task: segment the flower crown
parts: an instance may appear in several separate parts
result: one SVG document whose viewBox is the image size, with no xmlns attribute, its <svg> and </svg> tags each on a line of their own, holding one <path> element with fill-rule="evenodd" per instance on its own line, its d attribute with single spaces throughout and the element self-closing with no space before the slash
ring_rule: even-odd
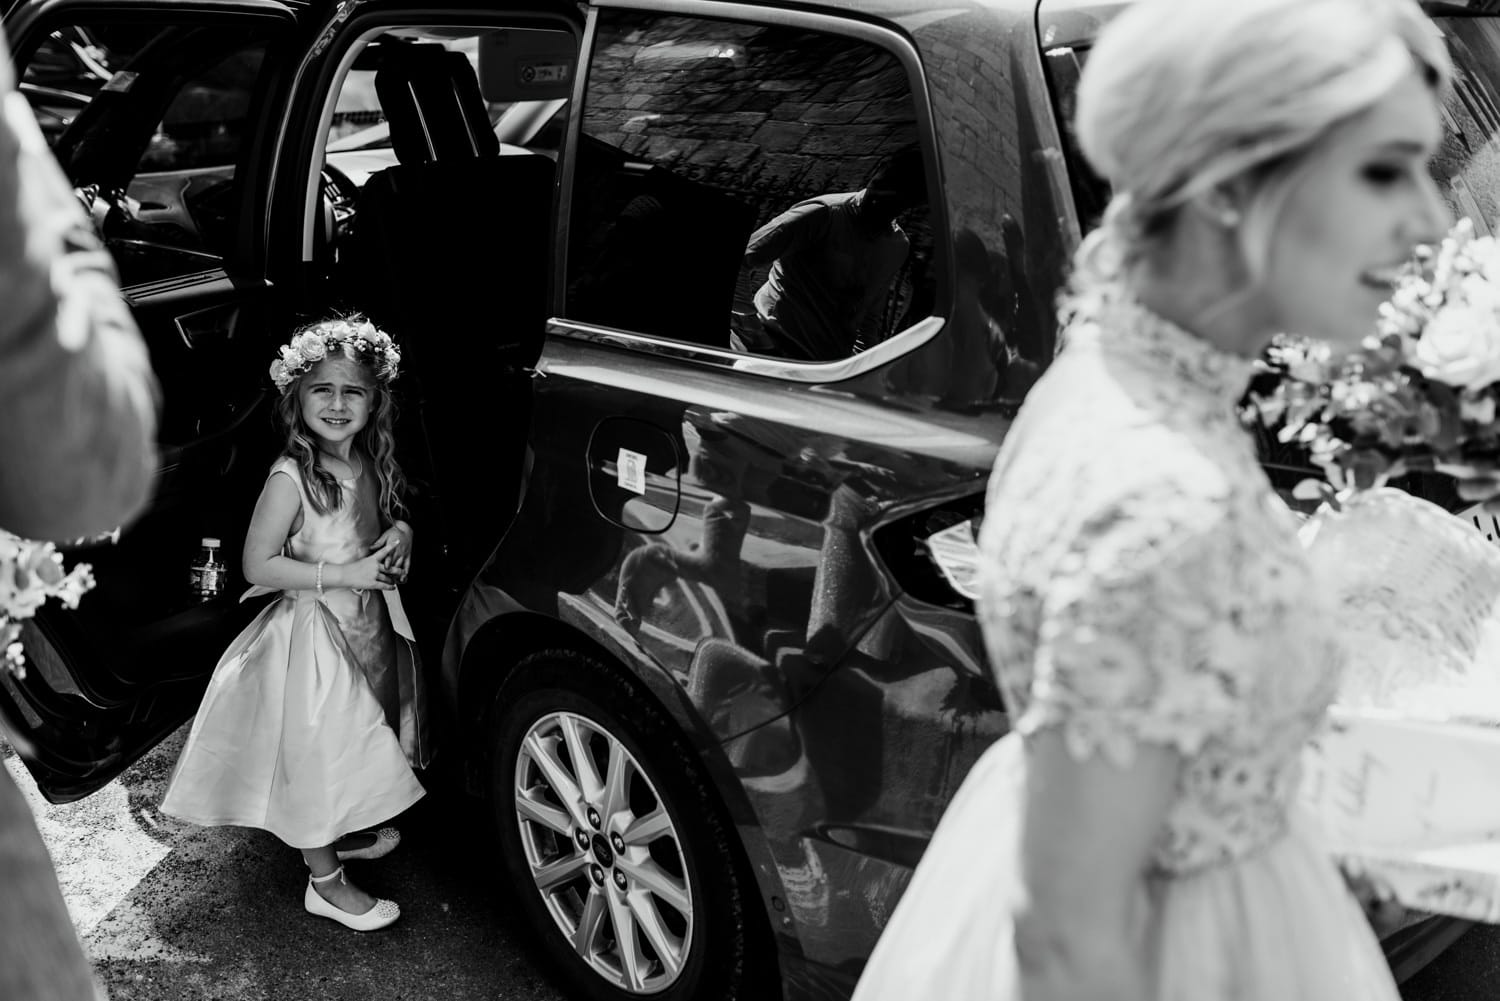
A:
<svg viewBox="0 0 1500 1001">
<path fill-rule="evenodd" d="M 297 332 L 289 343 L 279 348 L 279 357 L 271 363 L 269 373 L 277 388 L 283 392 L 315 364 L 331 354 L 342 352 L 347 359 L 368 363 L 372 366 L 379 381 L 388 383 L 397 377 L 401 356 L 391 337 L 366 320 L 335 319 L 321 322 Z"/>
</svg>

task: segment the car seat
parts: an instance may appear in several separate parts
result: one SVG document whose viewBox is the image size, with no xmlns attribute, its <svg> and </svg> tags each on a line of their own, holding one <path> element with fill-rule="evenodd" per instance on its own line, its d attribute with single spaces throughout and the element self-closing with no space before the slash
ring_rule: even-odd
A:
<svg viewBox="0 0 1500 1001">
<path fill-rule="evenodd" d="M 437 45 L 396 43 L 383 52 L 375 80 L 399 164 L 372 174 L 359 194 L 345 273 L 355 306 L 394 336 L 403 350 L 407 397 L 415 403 L 430 474 L 429 491 L 446 529 L 450 567 L 463 579 L 472 576 L 500 538 L 518 501 L 531 407 L 530 367 L 539 353 L 547 314 L 554 170 L 547 156 L 500 149 L 468 58 Z"/>
</svg>

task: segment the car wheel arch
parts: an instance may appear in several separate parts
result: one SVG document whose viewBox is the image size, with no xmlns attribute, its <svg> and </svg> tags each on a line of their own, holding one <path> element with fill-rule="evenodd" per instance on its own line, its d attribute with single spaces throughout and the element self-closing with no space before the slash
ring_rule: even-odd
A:
<svg viewBox="0 0 1500 1001">
<path fill-rule="evenodd" d="M 702 723 L 686 717 L 685 698 L 664 699 L 643 676 L 644 669 L 634 669 L 584 633 L 545 614 L 517 610 L 496 616 L 477 630 L 463 651 L 458 688 L 458 703 L 468 714 L 462 723 L 468 755 L 481 772 L 489 768 L 486 736 L 505 683 L 525 661 L 547 654 L 581 654 L 609 668 L 657 705 L 694 747 L 750 873 L 757 885 L 769 929 L 779 948 L 801 955 L 801 943 L 794 926 L 775 905 L 788 897 L 765 834 L 722 746 L 712 738 Z M 505 664 L 502 670 L 492 669 L 497 662 Z"/>
</svg>

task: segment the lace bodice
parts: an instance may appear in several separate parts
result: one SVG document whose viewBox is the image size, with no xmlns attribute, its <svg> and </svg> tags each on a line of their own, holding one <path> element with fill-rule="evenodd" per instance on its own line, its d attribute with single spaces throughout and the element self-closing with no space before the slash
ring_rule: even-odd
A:
<svg viewBox="0 0 1500 1001">
<path fill-rule="evenodd" d="M 1321 719 L 1337 685 L 1338 655 L 1290 513 L 1271 489 L 1233 410 L 1249 379 L 1250 361 L 1224 353 L 1129 301 L 1116 299 L 1070 330 L 1068 346 L 1029 396 L 1000 453 L 990 485 L 981 542 L 984 564 L 979 612 L 989 652 L 1020 733 L 1060 727 L 1071 753 L 1128 763 L 1139 743 L 1168 744 L 1184 755 L 1185 766 L 1154 857 L 1159 869 L 1181 873 L 1241 857 L 1279 836 L 1297 791 L 1301 747 Z"/>
</svg>

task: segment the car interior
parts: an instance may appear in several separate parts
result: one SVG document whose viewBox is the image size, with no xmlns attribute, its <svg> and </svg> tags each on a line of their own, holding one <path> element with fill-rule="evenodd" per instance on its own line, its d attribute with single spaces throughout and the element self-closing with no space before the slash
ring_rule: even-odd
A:
<svg viewBox="0 0 1500 1001">
<path fill-rule="evenodd" d="M 356 55 L 352 66 L 371 71 L 394 163 L 370 172 L 349 201 L 331 255 L 330 294 L 339 309 L 361 312 L 394 336 L 403 351 L 404 458 L 418 504 L 425 504 L 447 525 L 447 580 L 467 579 L 497 542 L 507 523 L 493 512 L 514 508 L 519 499 L 530 411 L 531 373 L 547 314 L 555 162 L 548 154 L 499 141 L 490 110 L 505 101 L 487 99 L 479 84 L 478 59 L 499 48 L 486 40 L 515 31 L 406 29 L 370 40 Z M 482 455 L 473 447 L 482 434 Z"/>
</svg>

